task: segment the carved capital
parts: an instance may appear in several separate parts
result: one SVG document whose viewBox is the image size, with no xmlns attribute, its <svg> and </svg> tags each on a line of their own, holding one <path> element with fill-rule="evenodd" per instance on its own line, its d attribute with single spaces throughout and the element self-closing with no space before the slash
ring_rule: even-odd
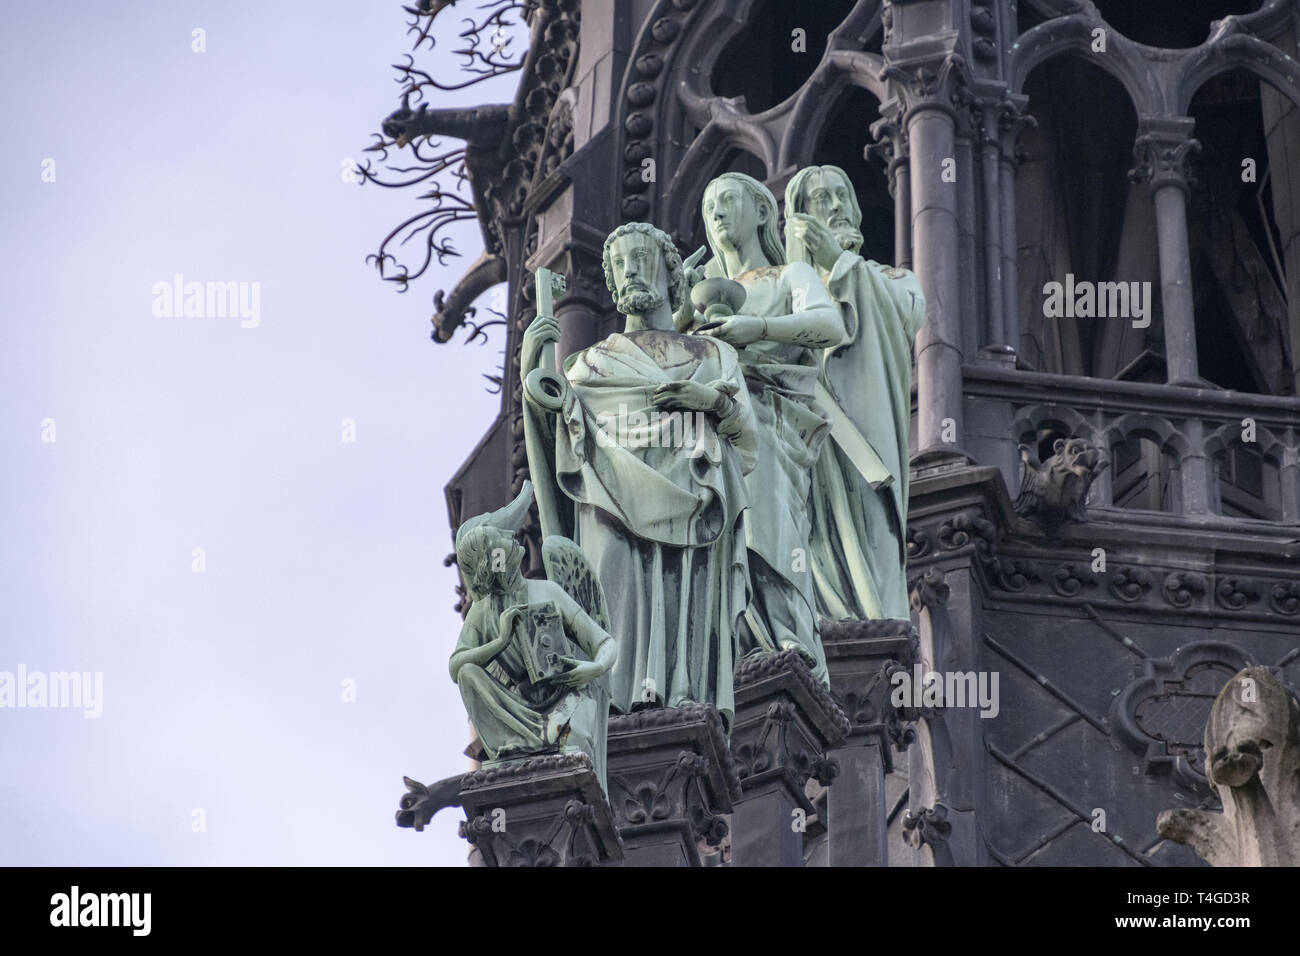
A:
<svg viewBox="0 0 1300 956">
<path fill-rule="evenodd" d="M 919 656 L 919 636 L 909 620 L 852 620 L 821 623 L 820 631 L 826 652 L 833 692 L 851 723 L 851 736 L 877 735 L 887 773 L 892 770 L 891 745 L 902 747 L 909 743 L 915 732 L 904 724 L 910 717 L 893 707 L 891 700 L 892 679 L 895 672 L 906 671 Z"/>
<path fill-rule="evenodd" d="M 864 148 L 864 158 L 878 160 L 887 166 L 887 184 L 891 196 L 896 196 L 897 188 L 899 184 L 899 169 L 908 163 L 910 155 L 910 146 L 905 126 L 902 121 L 901 110 L 895 103 L 891 108 L 882 108 L 882 118 L 873 123 L 869 129 L 874 142 Z"/>
<path fill-rule="evenodd" d="M 1134 166 L 1129 173 L 1130 180 L 1148 183 L 1153 193 L 1173 185 L 1186 193 L 1192 181 L 1190 158 L 1201 150 L 1200 142 L 1190 136 L 1195 122 L 1189 118 L 1144 121 L 1140 126 L 1141 131 L 1134 144 Z"/>
<path fill-rule="evenodd" d="M 966 105 L 967 89 L 971 80 L 969 68 L 964 58 L 958 53 L 950 52 L 941 59 L 933 62 L 906 66 L 895 65 L 885 66 L 880 75 L 889 82 L 895 97 L 904 107 L 904 120 L 909 119 L 912 114 L 926 110 L 939 110 L 960 121 L 959 110 Z"/>
</svg>

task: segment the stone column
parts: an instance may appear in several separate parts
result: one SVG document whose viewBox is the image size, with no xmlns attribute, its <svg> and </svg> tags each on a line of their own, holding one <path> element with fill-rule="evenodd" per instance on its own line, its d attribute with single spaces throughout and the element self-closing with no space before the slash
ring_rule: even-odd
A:
<svg viewBox="0 0 1300 956">
<path fill-rule="evenodd" d="M 737 666 L 735 692 L 736 714 L 731 743 L 743 791 L 732 818 L 732 866 L 802 866 L 806 825 L 814 810 L 805 793 L 806 784 L 813 776 L 824 786 L 830 786 L 837 769 L 825 753 L 843 744 L 850 724 L 827 690 L 812 677 L 805 662 L 796 650 L 750 657 Z"/>
<path fill-rule="evenodd" d="M 963 107 L 956 115 L 954 134 L 957 186 L 955 192 L 957 200 L 959 269 L 957 280 L 963 306 L 955 326 L 961 335 L 955 343 L 963 357 L 978 355 L 987 338 L 987 331 L 992 320 L 988 314 L 981 233 L 979 136 L 977 126 L 980 111 L 972 106 L 972 98 L 963 92 L 961 96 Z"/>
<path fill-rule="evenodd" d="M 1155 204 L 1168 383 L 1194 386 L 1199 384 L 1190 257 L 1187 232 L 1186 207 L 1190 155 L 1200 150 L 1200 142 L 1190 137 L 1195 121 L 1188 117 L 1142 117 L 1139 126 L 1140 133 L 1135 143 L 1135 167 L 1129 175 L 1148 182 Z"/>
<path fill-rule="evenodd" d="M 979 178 L 980 216 L 978 253 L 983 292 L 982 302 L 986 320 L 976 344 L 977 349 L 1002 350 L 1008 345 L 1003 317 L 1004 309 L 1003 285 L 1004 235 L 1001 223 L 1003 208 L 1000 186 L 1002 137 L 1000 129 L 1001 101 L 1006 88 L 996 81 L 976 80 L 970 88 L 959 87 L 960 98 L 964 105 L 972 139 L 977 148 L 974 175 Z M 975 183 L 970 183 L 965 191 L 975 196 Z"/>
<path fill-rule="evenodd" d="M 1212 513 L 1211 501 L 1215 480 L 1213 460 L 1206 454 L 1204 423 L 1199 419 L 1187 419 L 1184 424 L 1183 430 L 1189 446 L 1187 453 L 1179 462 L 1179 479 L 1181 484 L 1183 513 L 1204 515 Z"/>
<path fill-rule="evenodd" d="M 1300 430 L 1292 428 L 1287 430 L 1287 436 L 1284 446 L 1279 477 L 1282 509 L 1282 522 L 1292 524 L 1300 522 Z"/>
<path fill-rule="evenodd" d="M 893 770 L 892 747 L 903 731 L 898 716 L 890 703 L 890 676 L 897 667 L 910 668 L 916 655 L 917 636 L 909 621 L 878 620 L 868 621 L 822 622 L 822 635 L 835 696 L 841 701 L 851 725 L 846 743 L 829 754 L 840 768 L 835 784 L 828 791 L 829 866 L 888 866 L 885 776 Z"/>
<path fill-rule="evenodd" d="M 906 135 L 901 125 L 901 107 L 895 102 L 881 108 L 882 118 L 871 125 L 871 133 L 875 142 L 864 151 L 867 158 L 877 158 L 887 164 L 886 176 L 890 193 L 894 201 L 895 241 L 894 261 L 898 268 L 912 269 L 909 149 Z"/>
<path fill-rule="evenodd" d="M 891 74 L 906 76 L 904 98 L 909 104 L 904 121 L 910 149 L 913 267 L 925 292 L 927 320 L 917 338 L 918 428 L 917 451 L 962 444 L 962 296 L 960 266 L 957 164 L 955 133 L 957 118 L 952 103 L 952 87 L 960 80 L 960 59 L 950 55 L 934 72 L 921 68 L 910 74 L 900 69 Z M 974 183 L 962 183 L 959 188 L 970 189 Z"/>
<path fill-rule="evenodd" d="M 1037 125 L 1035 120 L 1024 112 L 1028 104 L 1028 96 L 1016 95 L 1004 100 L 999 115 L 1001 173 L 999 179 L 999 197 L 1001 205 L 1002 257 L 1003 328 L 1006 344 L 1018 353 L 1020 348 L 1016 179 L 1019 162 L 1019 136 L 1024 127 Z"/>
<path fill-rule="evenodd" d="M 611 801 L 624 850 L 623 866 L 698 867 L 706 864 L 705 856 L 719 856 L 701 852 L 701 848 L 718 847 L 729 832 L 725 817 L 742 791 L 718 711 L 709 705 L 693 704 L 678 708 L 650 708 L 610 719 L 607 749 L 607 772 Z"/>
</svg>

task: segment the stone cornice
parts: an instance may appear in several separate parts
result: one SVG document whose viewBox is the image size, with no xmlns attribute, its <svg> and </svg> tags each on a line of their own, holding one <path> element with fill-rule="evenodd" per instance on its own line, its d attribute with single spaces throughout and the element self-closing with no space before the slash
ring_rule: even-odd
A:
<svg viewBox="0 0 1300 956">
<path fill-rule="evenodd" d="M 1207 535 L 1207 519 L 1195 519 L 1198 526 L 1178 526 L 1169 514 L 1165 526 L 1135 528 L 1128 512 L 1095 510 L 1087 523 L 1068 525 L 1052 536 L 1014 513 L 998 468 L 978 467 L 913 481 L 907 541 L 909 578 L 917 582 L 931 566 L 950 569 L 966 565 L 982 584 L 987 603 L 1027 604 L 1104 608 L 1110 616 L 1197 618 L 1226 625 L 1300 625 L 1300 542 L 1293 529 L 1257 523 L 1278 532 L 1265 538 L 1234 529 L 1230 519 L 1217 519 L 1214 535 Z"/>
</svg>

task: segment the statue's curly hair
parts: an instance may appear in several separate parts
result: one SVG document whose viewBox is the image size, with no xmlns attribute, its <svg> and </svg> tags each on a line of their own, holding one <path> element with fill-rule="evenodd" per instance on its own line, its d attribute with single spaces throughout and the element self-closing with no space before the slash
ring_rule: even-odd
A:
<svg viewBox="0 0 1300 956">
<path fill-rule="evenodd" d="M 642 222 L 632 222 L 621 225 L 608 235 L 603 247 L 602 258 L 606 286 L 617 301 L 617 294 L 610 254 L 611 244 L 621 236 L 631 233 L 639 233 L 650 237 L 659 246 L 668 269 L 669 306 L 675 314 L 683 303 L 687 294 L 685 273 L 682 259 L 670 237 L 664 232 L 651 224 Z"/>
<path fill-rule="evenodd" d="M 502 579 L 509 581 L 519 574 L 518 559 L 515 555 L 516 545 L 513 535 L 507 530 L 489 525 L 481 525 L 467 530 L 465 534 L 459 535 L 456 544 L 457 563 L 460 568 L 471 598 L 478 601 L 492 592 L 494 583 Z M 512 567 L 508 564 L 498 568 L 494 567 L 499 552 L 505 561 L 514 558 Z"/>
</svg>

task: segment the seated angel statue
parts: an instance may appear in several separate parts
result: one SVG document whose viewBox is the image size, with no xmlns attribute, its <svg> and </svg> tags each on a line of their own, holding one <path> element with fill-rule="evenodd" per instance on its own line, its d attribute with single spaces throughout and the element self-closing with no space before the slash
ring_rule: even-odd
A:
<svg viewBox="0 0 1300 956">
<path fill-rule="evenodd" d="M 526 481 L 518 497 L 503 509 L 465 520 L 456 535 L 456 555 L 472 603 L 450 661 L 450 672 L 491 763 L 521 757 L 554 752 L 587 754 L 603 786 L 609 698 L 605 676 L 616 660 L 617 648 L 607 629 L 603 594 L 583 555 L 569 540 L 552 536 L 543 542 L 543 559 L 549 579 L 524 579 L 521 567 L 525 552 L 515 537 L 533 500 L 532 484 Z"/>
</svg>

